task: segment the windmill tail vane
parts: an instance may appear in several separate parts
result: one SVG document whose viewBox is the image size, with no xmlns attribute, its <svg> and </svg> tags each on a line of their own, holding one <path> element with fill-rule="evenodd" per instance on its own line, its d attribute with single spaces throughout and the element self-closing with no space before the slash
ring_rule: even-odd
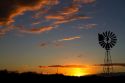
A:
<svg viewBox="0 0 125 83">
<path fill-rule="evenodd" d="M 102 34 L 98 33 L 98 39 L 100 46 L 106 50 L 104 61 L 103 71 L 105 74 L 109 74 L 113 72 L 112 60 L 111 57 L 110 53 L 110 49 L 113 48 L 113 45 L 114 47 L 117 41 L 116 35 L 112 32 L 111 31 L 107 31 L 102 33 L 100 33 Z"/>
</svg>

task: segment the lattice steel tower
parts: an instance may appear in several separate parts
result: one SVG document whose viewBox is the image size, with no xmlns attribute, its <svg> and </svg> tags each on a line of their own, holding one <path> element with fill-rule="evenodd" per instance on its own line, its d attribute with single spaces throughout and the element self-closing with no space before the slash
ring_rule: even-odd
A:
<svg viewBox="0 0 125 83">
<path fill-rule="evenodd" d="M 98 37 L 99 43 L 103 48 L 105 48 L 106 51 L 105 54 L 104 62 L 103 67 L 103 72 L 108 75 L 112 73 L 113 71 L 112 59 L 111 58 L 110 51 L 113 46 L 115 46 L 115 45 L 117 41 L 116 35 L 112 32 L 108 31 L 102 33 L 100 33 L 102 34 L 98 33 Z"/>
</svg>

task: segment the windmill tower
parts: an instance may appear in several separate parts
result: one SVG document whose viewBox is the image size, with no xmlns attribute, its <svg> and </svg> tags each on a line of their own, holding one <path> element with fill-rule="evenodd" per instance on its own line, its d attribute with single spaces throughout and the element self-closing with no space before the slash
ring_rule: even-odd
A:
<svg viewBox="0 0 125 83">
<path fill-rule="evenodd" d="M 117 41 L 116 35 L 112 32 L 108 31 L 102 33 L 100 33 L 102 34 L 98 33 L 98 37 L 99 43 L 102 47 L 103 48 L 106 50 L 105 55 L 103 67 L 103 72 L 107 75 L 108 75 L 113 72 L 113 68 L 112 61 L 110 53 L 111 47 L 112 49 L 113 45 L 114 47 Z"/>
</svg>

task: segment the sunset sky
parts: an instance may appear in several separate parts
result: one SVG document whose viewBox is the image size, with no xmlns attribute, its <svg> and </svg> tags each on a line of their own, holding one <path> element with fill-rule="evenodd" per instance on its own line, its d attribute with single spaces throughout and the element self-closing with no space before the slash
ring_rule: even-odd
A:
<svg viewBox="0 0 125 83">
<path fill-rule="evenodd" d="M 17 71 L 32 71 L 50 73 L 56 73 L 59 65 L 59 72 L 64 74 L 69 73 L 73 75 L 77 74 L 78 75 L 83 74 L 81 75 L 95 73 L 102 71 L 101 65 L 99 68 L 94 66 L 96 64 L 103 64 L 104 54 L 105 56 L 105 50 L 99 45 L 98 40 L 98 33 L 105 32 L 103 31 L 109 30 L 115 33 L 118 39 L 117 43 L 111 50 L 111 54 L 113 63 L 120 63 L 117 71 L 125 71 L 125 65 L 120 65 L 125 63 L 125 52 L 124 54 L 125 46 L 125 0 L 0 0 L 0 69 L 5 69 Z"/>
</svg>

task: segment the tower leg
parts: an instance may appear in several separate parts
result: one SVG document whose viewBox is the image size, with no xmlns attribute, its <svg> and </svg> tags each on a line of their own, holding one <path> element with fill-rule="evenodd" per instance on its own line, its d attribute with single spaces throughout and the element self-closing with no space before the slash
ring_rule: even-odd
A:
<svg viewBox="0 0 125 83">
<path fill-rule="evenodd" d="M 110 51 L 108 50 L 106 50 L 104 61 L 104 63 L 103 70 L 104 74 L 109 75 L 107 76 L 111 75 L 111 74 L 113 71 L 113 67 L 111 58 Z"/>
</svg>

